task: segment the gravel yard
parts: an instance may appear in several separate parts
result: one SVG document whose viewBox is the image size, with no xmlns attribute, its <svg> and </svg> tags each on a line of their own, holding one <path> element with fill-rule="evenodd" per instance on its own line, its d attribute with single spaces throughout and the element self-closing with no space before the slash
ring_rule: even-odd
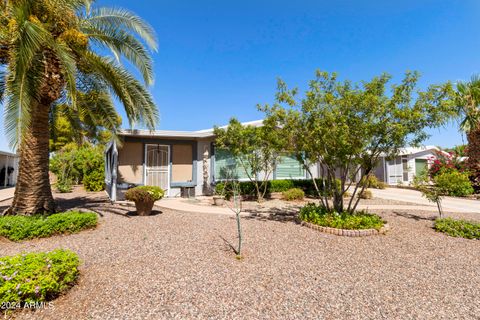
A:
<svg viewBox="0 0 480 320">
<path fill-rule="evenodd" d="M 0 239 L 0 257 L 26 251 L 40 251 L 63 247 L 77 252 L 83 261 L 79 283 L 64 295 L 54 301 L 54 308 L 14 314 L 20 319 L 279 319 L 480 319 L 480 241 L 448 237 L 431 229 L 433 213 L 411 212 L 378 212 L 393 228 L 388 235 L 362 238 L 341 237 L 324 234 L 289 221 L 274 218 L 243 217 L 244 239 L 244 260 L 237 261 L 227 243 L 235 244 L 236 227 L 234 216 L 197 214 L 163 210 L 150 217 L 130 216 L 133 207 L 113 207 L 106 203 L 102 193 L 87 194 L 66 195 L 72 199 L 62 201 L 62 207 L 88 206 L 102 213 L 99 228 L 72 235 L 15 243 Z M 461 217 L 479 220 L 480 216 L 464 213 Z"/>
</svg>

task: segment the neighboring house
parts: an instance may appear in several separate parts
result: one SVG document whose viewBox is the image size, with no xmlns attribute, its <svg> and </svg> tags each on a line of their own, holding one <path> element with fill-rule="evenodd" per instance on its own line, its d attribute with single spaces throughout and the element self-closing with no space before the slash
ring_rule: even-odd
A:
<svg viewBox="0 0 480 320">
<path fill-rule="evenodd" d="M 439 152 L 446 153 L 435 146 L 423 146 L 425 147 L 413 148 L 414 147 L 402 149 L 398 156 L 393 159 L 389 159 L 382 157 L 379 164 L 374 171 L 375 176 L 380 180 L 390 185 L 411 185 L 415 176 L 428 169 L 429 165 L 429 160 L 436 159 Z"/>
<path fill-rule="evenodd" d="M 18 171 L 19 159 L 18 155 L 13 153 L 0 151 L 0 188 L 3 188 L 15 186 L 17 181 Z"/>
<path fill-rule="evenodd" d="M 223 150 L 216 150 L 214 143 L 215 137 L 212 129 L 196 131 L 172 131 L 160 130 L 156 131 L 142 130 L 124 130 L 119 134 L 123 141 L 121 147 L 113 142 L 109 144 L 106 150 L 106 180 L 107 190 L 112 200 L 116 200 L 117 189 L 125 189 L 132 185 L 154 185 L 166 190 L 166 195 L 170 197 L 182 196 L 207 195 L 212 194 L 214 183 L 226 178 L 222 175 L 226 170 L 233 168 L 236 160 Z M 307 174 L 303 167 L 293 156 L 284 155 L 269 179 L 307 179 Z M 236 178 L 240 180 L 247 180 L 248 178 L 243 170 L 237 166 L 234 170 Z M 245 125 L 257 126 L 262 124 L 262 120 L 243 123 Z M 311 166 L 312 174 L 317 174 L 317 166 Z"/>
</svg>

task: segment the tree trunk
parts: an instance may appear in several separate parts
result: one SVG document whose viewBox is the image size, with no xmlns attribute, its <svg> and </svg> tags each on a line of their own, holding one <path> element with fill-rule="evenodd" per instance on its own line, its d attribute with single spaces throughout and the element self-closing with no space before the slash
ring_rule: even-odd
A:
<svg viewBox="0 0 480 320">
<path fill-rule="evenodd" d="M 19 149 L 20 159 L 18 177 L 13 201 L 11 207 L 4 212 L 4 214 L 11 215 L 23 215 L 46 214 L 55 213 L 55 203 L 52 195 L 49 177 L 49 113 L 52 103 L 60 98 L 65 82 L 61 70 L 61 65 L 52 50 L 46 49 L 42 54 L 42 61 L 44 72 L 43 79 L 38 89 L 38 99 L 32 102 L 30 113 L 31 118 L 27 132 L 24 132 Z"/>
<path fill-rule="evenodd" d="M 10 215 L 23 215 L 46 214 L 55 212 L 55 205 L 51 190 L 49 178 L 49 126 L 48 122 L 50 103 L 35 103 L 31 111 L 31 122 L 30 129 L 24 136 L 21 142 L 19 150 L 20 157 L 18 177 L 12 206 L 4 213 Z"/>
</svg>

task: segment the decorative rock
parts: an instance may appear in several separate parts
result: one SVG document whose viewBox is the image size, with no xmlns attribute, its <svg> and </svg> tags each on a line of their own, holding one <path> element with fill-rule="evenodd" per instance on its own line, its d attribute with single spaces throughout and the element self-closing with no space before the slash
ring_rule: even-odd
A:
<svg viewBox="0 0 480 320">
<path fill-rule="evenodd" d="M 380 230 L 373 229 L 351 230 L 334 228 L 321 226 L 307 222 L 301 220 L 300 224 L 307 227 L 321 232 L 340 236 L 355 237 L 361 237 L 385 234 L 390 230 L 389 224 L 385 224 Z"/>
</svg>

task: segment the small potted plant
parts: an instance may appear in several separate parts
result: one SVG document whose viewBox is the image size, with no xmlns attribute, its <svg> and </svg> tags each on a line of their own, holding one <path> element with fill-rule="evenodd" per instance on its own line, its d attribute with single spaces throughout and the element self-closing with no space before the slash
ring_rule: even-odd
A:
<svg viewBox="0 0 480 320">
<path fill-rule="evenodd" d="M 223 206 L 225 201 L 225 195 L 226 187 L 225 183 L 220 183 L 215 186 L 215 192 L 213 196 L 214 205 L 219 206 Z"/>
<path fill-rule="evenodd" d="M 129 189 L 125 194 L 125 199 L 129 201 L 134 201 L 138 215 L 142 216 L 146 216 L 150 215 L 155 201 L 159 200 L 164 197 L 164 192 L 161 188 L 154 186 L 140 186 Z"/>
</svg>

